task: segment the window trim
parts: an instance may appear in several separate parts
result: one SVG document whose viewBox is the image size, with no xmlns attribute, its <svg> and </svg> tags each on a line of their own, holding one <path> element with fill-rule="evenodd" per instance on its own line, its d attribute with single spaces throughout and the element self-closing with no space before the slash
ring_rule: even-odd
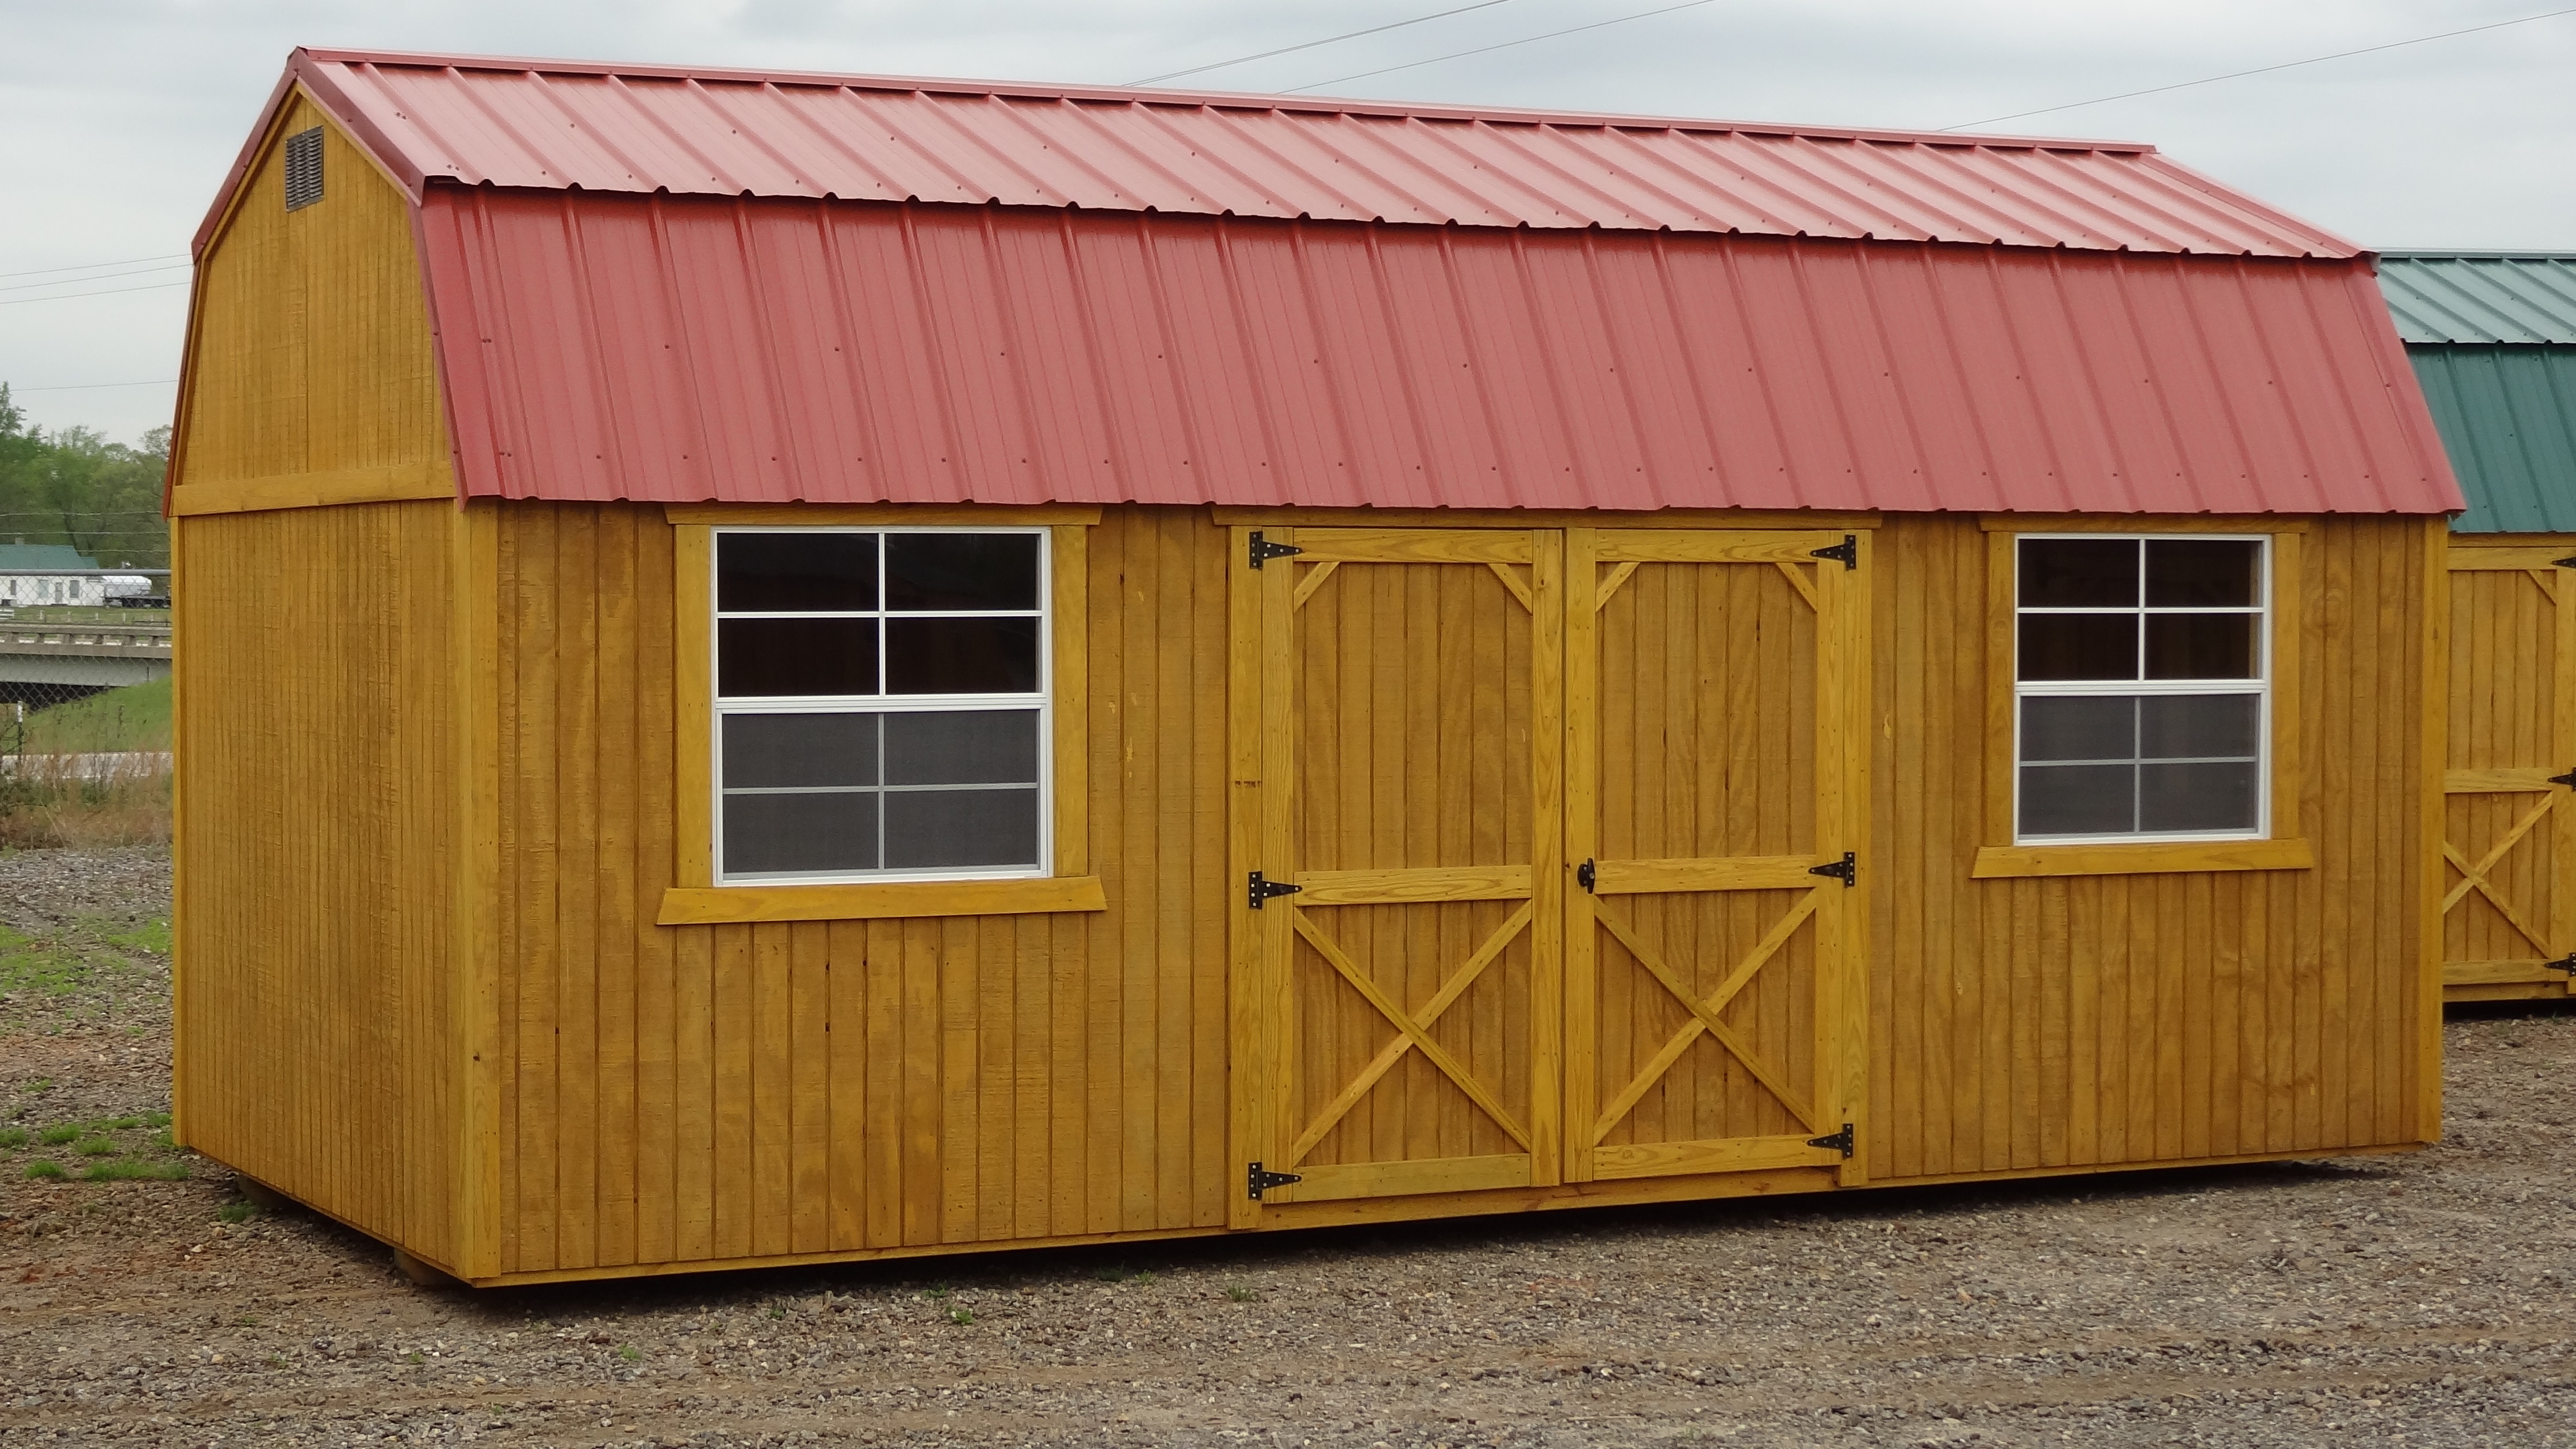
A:
<svg viewBox="0 0 2576 1449">
<path fill-rule="evenodd" d="M 1091 871 L 1088 819 L 1088 529 L 1100 520 L 1097 506 L 677 504 L 664 508 L 674 532 L 673 744 L 676 773 L 674 878 L 657 915 L 659 925 L 1104 911 L 1106 893 Z M 1049 745 L 1044 759 L 1047 867 L 1035 873 L 784 883 L 769 880 L 724 884 L 715 881 L 715 700 L 713 686 L 713 536 L 719 527 L 874 529 L 1045 527 Z"/>
<path fill-rule="evenodd" d="M 2051 515 L 1986 515 L 1987 655 L 1984 827 L 1971 872 L 1975 879 L 2313 868 L 2315 851 L 2299 831 L 2309 801 L 2301 744 L 2303 712 L 2301 664 L 2307 609 L 2301 562 L 2307 520 L 2259 516 Z M 2267 709 L 2266 756 L 2270 767 L 2261 833 L 2248 836 L 2189 836 L 2022 842 L 2017 834 L 2019 699 L 2017 668 L 2017 544 L 2020 537 L 2098 533 L 2134 537 L 2183 536 L 2258 536 L 2268 539 L 2268 638 L 2265 642 Z"/>
</svg>

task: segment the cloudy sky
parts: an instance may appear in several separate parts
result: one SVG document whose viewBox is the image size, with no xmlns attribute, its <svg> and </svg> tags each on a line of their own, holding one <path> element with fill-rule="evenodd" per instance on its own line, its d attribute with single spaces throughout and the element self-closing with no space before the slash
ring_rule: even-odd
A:
<svg viewBox="0 0 2576 1449">
<path fill-rule="evenodd" d="M 1999 131 L 2148 140 L 2180 159 L 2373 248 L 2576 249 L 2576 13 L 2106 103 L 2023 113 L 2549 13 L 2549 0 L 1947 0 L 1707 0 L 1636 18 L 1676 0 L 1502 0 L 1443 17 L 1174 81 L 1179 86 L 1925 129 L 1984 123 Z M 181 339 L 187 241 L 293 45 L 313 45 L 1116 84 L 1452 9 L 1472 0 L 1088 0 L 625 0 L 0 0 L 0 374 L 38 425 L 93 427 L 123 441 L 169 419 Z"/>
</svg>

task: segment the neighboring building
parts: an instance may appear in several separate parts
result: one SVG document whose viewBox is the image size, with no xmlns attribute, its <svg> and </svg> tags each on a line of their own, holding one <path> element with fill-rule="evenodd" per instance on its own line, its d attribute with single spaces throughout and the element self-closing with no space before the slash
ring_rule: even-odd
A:
<svg viewBox="0 0 2576 1449">
<path fill-rule="evenodd" d="M 67 544 L 0 544 L 0 606 L 60 605 L 99 605 L 106 602 L 108 579 L 99 575 L 82 576 L 79 571 L 96 570 L 100 565 Z M 23 574 L 20 570 L 65 570 L 60 574 Z"/>
<path fill-rule="evenodd" d="M 2379 264 L 2381 285 L 2459 478 L 2468 508 L 2452 523 L 2451 594 L 2444 966 L 2447 995 L 2454 1000 L 2565 996 L 2576 964 L 2576 786 L 2576 254 L 2388 253 Z"/>
<path fill-rule="evenodd" d="M 170 499 L 178 572 L 178 1134 L 181 1141 L 478 1285 L 2405 1148 L 2439 1139 L 2440 603 L 2451 472 L 2360 250 L 2138 146 L 1152 92 L 298 51 L 202 231 Z"/>
</svg>

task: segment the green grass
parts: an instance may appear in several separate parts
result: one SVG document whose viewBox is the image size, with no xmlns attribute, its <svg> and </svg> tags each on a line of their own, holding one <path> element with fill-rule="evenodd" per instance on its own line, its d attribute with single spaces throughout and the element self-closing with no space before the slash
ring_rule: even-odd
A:
<svg viewBox="0 0 2576 1449">
<path fill-rule="evenodd" d="M 170 923 L 165 920 L 148 920 L 126 930 L 99 930 L 98 935 L 107 943 L 125 950 L 165 956 L 171 952 L 172 938 Z"/>
<path fill-rule="evenodd" d="M 247 1201 L 234 1201 L 225 1203 L 218 1208 L 217 1215 L 219 1221 L 228 1224 L 238 1224 L 244 1222 L 257 1215 L 259 1211 L 257 1205 Z"/>
<path fill-rule="evenodd" d="M 89 982 L 90 963 L 78 953 L 46 941 L 40 941 L 0 925 L 0 994 L 39 994 L 58 997 L 69 994 Z"/>
<path fill-rule="evenodd" d="M 62 1179 L 65 1175 L 65 1171 L 60 1165 L 49 1160 L 39 1159 L 28 1164 L 25 1170 L 25 1177 L 32 1179 Z"/>
<path fill-rule="evenodd" d="M 94 752 L 168 749 L 171 736 L 171 683 L 167 676 L 150 682 L 114 689 L 29 714 L 25 727 L 25 750 L 38 753 Z"/>
<path fill-rule="evenodd" d="M 190 1175 L 186 1162 L 147 1162 L 126 1158 L 92 1164 L 82 1175 L 83 1181 L 184 1180 Z"/>
<path fill-rule="evenodd" d="M 29 1135 L 24 1128 L 0 1129 L 0 1150 L 15 1150 L 24 1147 L 29 1140 Z"/>
<path fill-rule="evenodd" d="M 75 1142 L 73 1150 L 85 1156 L 94 1157 L 103 1157 L 114 1156 L 120 1152 L 116 1142 L 104 1137 L 92 1137 Z"/>
<path fill-rule="evenodd" d="M 44 1145 L 55 1146 L 69 1143 L 81 1136 L 81 1128 L 76 1124 L 54 1124 L 40 1130 L 39 1139 Z"/>
</svg>

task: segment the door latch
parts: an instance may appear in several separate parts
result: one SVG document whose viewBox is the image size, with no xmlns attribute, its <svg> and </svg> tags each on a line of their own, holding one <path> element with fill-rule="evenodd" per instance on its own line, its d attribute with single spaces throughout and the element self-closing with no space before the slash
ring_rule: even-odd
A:
<svg viewBox="0 0 2576 1449">
<path fill-rule="evenodd" d="M 1587 893 L 1595 893 L 1597 877 L 1596 866 L 1594 859 L 1588 858 L 1577 866 L 1575 876 L 1576 883 Z"/>
</svg>

